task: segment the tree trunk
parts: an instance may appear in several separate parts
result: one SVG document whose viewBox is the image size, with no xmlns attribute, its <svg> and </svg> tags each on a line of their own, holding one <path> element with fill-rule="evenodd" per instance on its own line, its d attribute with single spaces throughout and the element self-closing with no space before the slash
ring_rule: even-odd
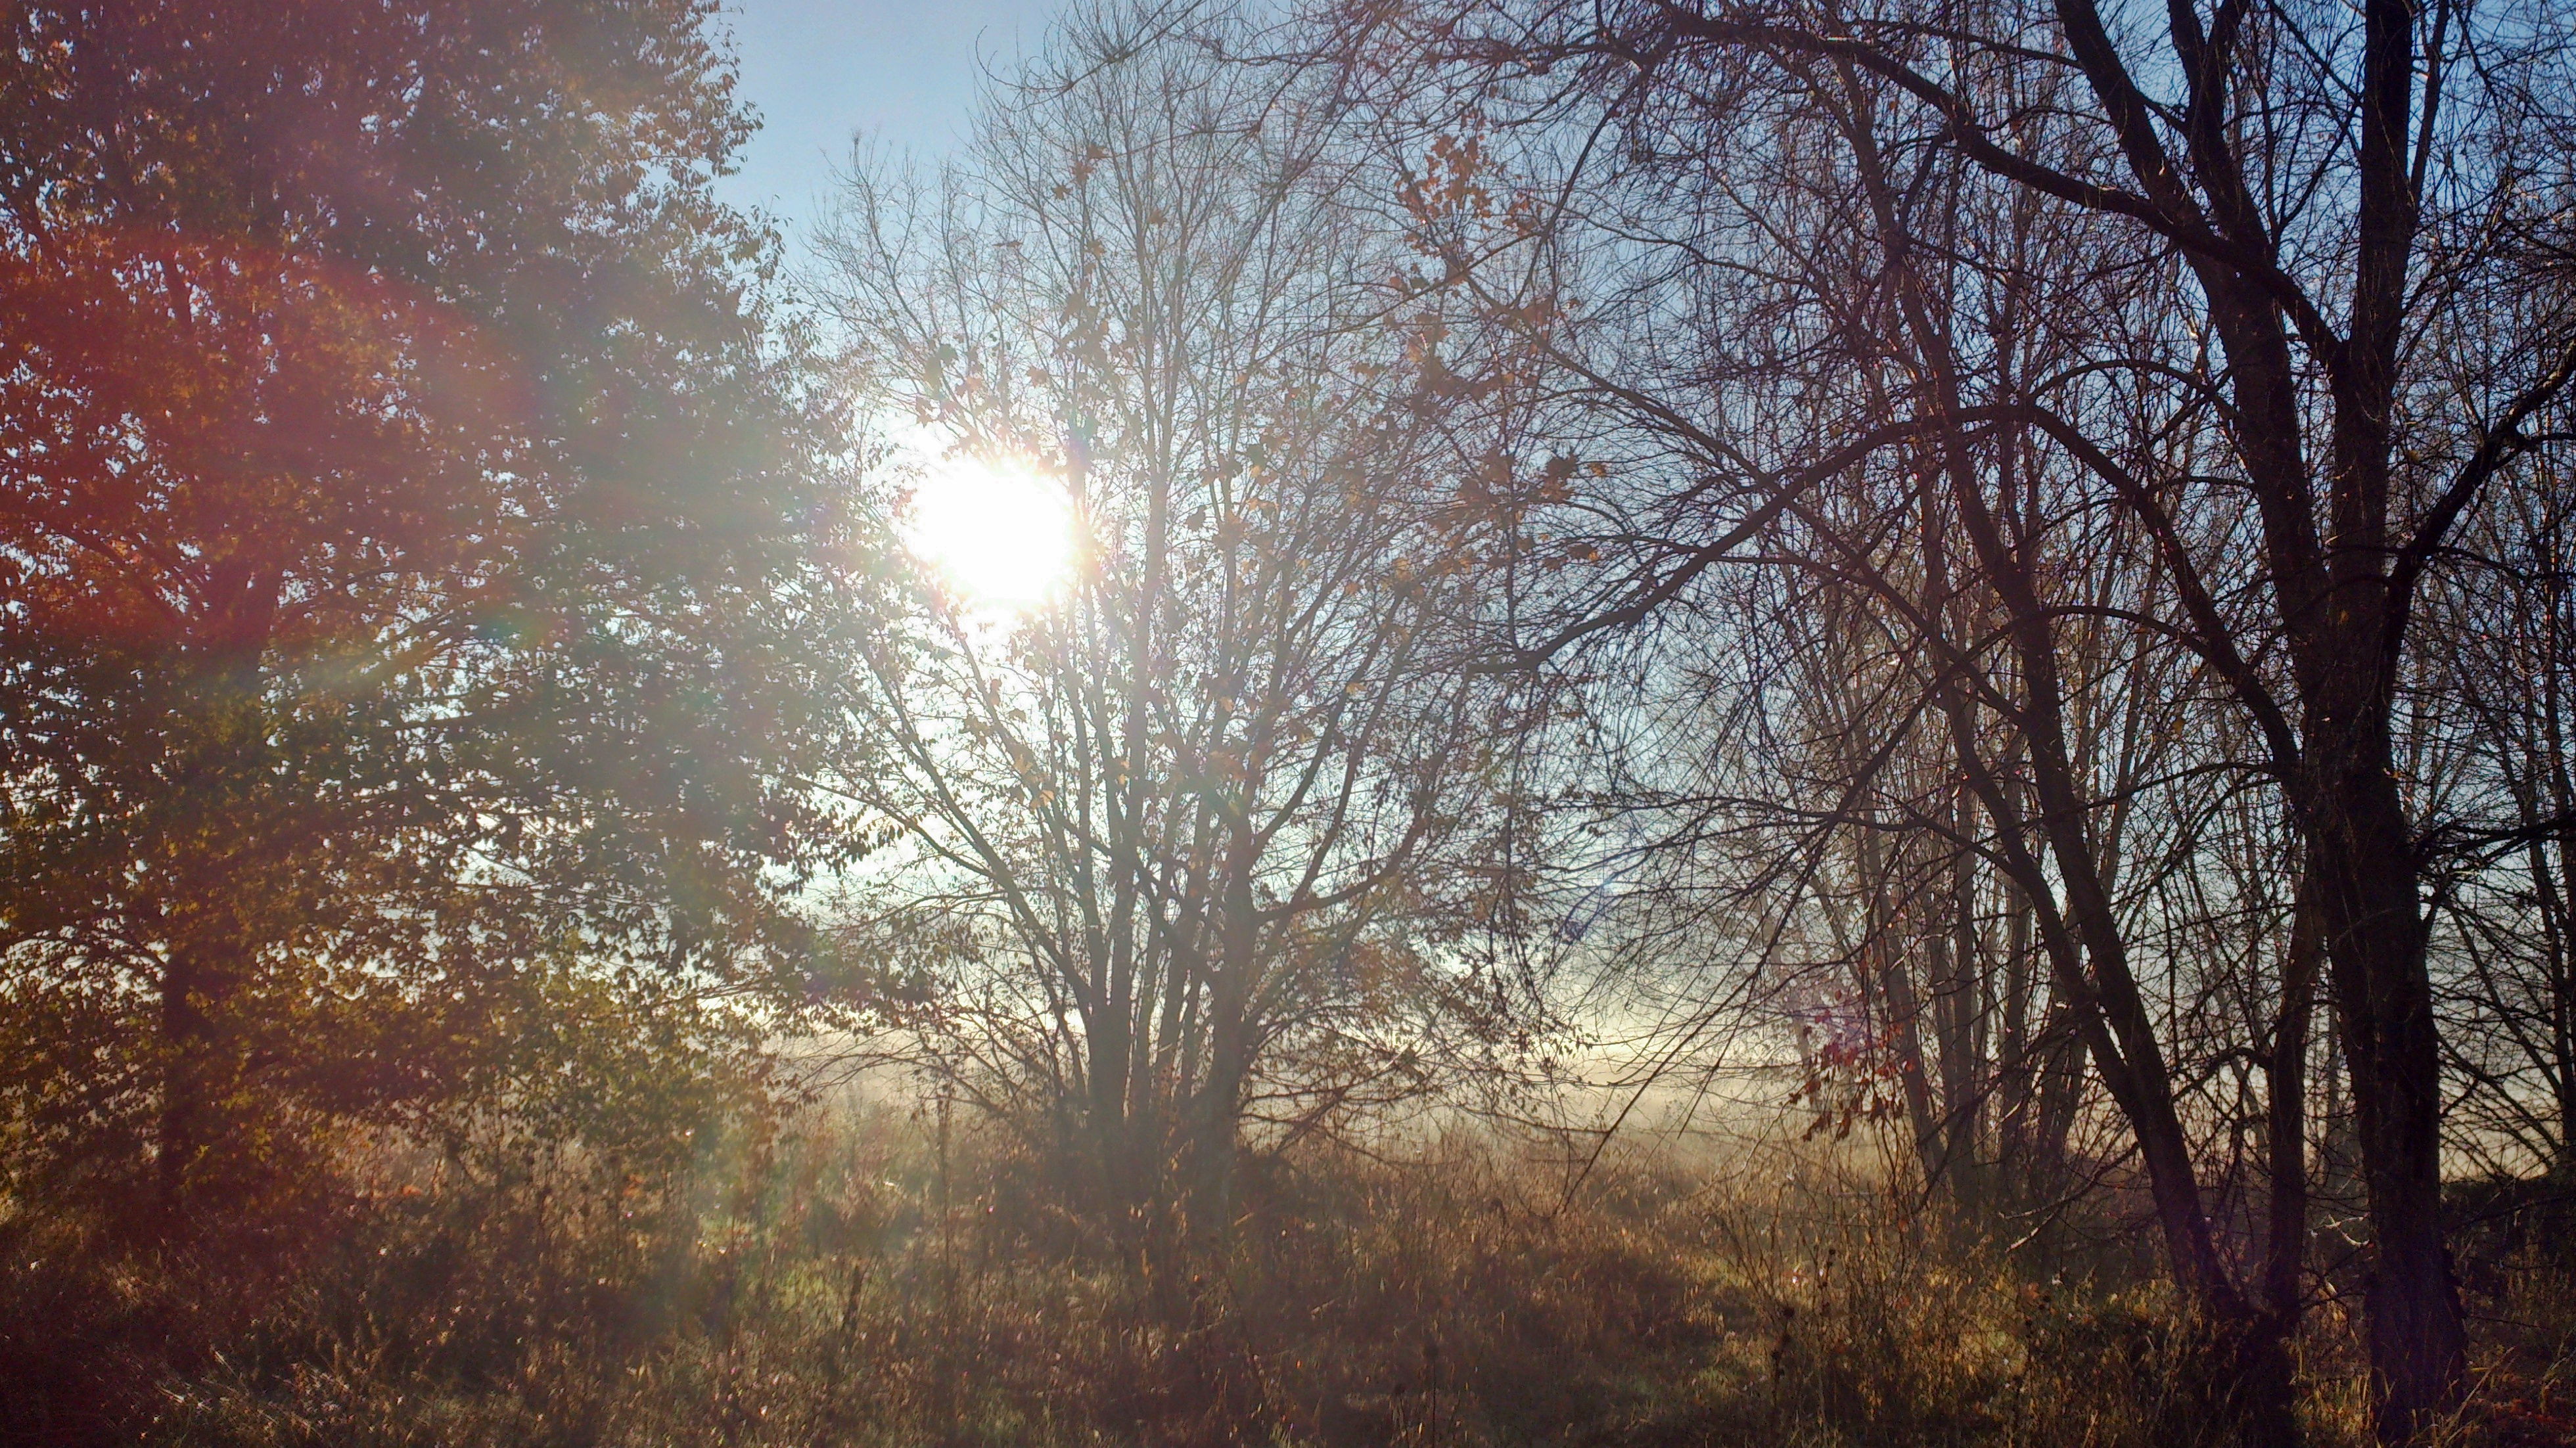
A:
<svg viewBox="0 0 2576 1448">
<path fill-rule="evenodd" d="M 1251 885 L 1251 853 L 1240 841 L 1226 869 L 1220 924 L 1220 965 L 1210 988 L 1208 1068 L 1199 1092 L 1191 1213 L 1193 1231 L 1208 1240 L 1220 1240 L 1230 1229 L 1234 1213 L 1233 1188 L 1244 1087 L 1250 1068 L 1254 974 L 1257 964 L 1259 926 Z"/>
<path fill-rule="evenodd" d="M 244 1148 L 236 1107 L 243 1067 L 238 1024 L 230 1020 L 265 931 L 273 929 L 277 866 L 264 858 L 278 822 L 266 817 L 267 731 L 259 669 L 274 608 L 275 587 L 236 571 L 219 573 L 217 596 L 231 603 L 209 623 L 209 636 L 174 673 L 179 683 L 169 703 L 168 726 L 178 745 L 178 787 L 168 807 L 178 845 L 160 915 L 164 954 L 159 985 L 160 1102 L 154 1144 L 153 1234 L 167 1244 L 200 1235 L 207 1214 L 246 1186 Z"/>
<path fill-rule="evenodd" d="M 2371 1260 L 2365 1295 L 2379 1438 L 2386 1443 L 2410 1442 L 2458 1400 L 2466 1380 L 2466 1333 L 2441 1218 L 2441 1112 L 2438 1044 L 2426 963 L 2429 932 L 2418 905 L 2416 871 L 2393 781 L 2385 771 L 2363 767 L 2338 770 L 2325 779 L 2316 819 L 2322 910 L 2372 1229 Z"/>
<path fill-rule="evenodd" d="M 167 1243 L 186 1236 L 190 1189 L 208 1146 L 209 1044 L 203 998 L 206 982 L 199 962 L 191 950 L 175 949 L 163 966 L 160 983 L 161 1100 L 156 1131 L 154 1225 L 157 1235 Z"/>
</svg>

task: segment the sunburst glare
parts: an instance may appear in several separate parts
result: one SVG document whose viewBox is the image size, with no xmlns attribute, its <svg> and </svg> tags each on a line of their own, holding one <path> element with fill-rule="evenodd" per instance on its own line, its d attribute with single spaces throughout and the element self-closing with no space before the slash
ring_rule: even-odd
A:
<svg viewBox="0 0 2576 1448">
<path fill-rule="evenodd" d="M 1074 555 L 1072 518 L 1060 486 L 1025 465 L 954 453 L 934 460 L 925 470 L 911 506 L 909 544 L 917 559 L 939 571 L 968 606 L 1008 613 L 1022 613 L 1045 603 L 1067 576 Z"/>
</svg>

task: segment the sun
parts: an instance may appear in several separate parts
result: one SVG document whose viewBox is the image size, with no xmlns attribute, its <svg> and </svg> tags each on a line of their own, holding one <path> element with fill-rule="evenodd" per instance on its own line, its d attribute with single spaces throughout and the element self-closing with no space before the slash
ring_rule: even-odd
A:
<svg viewBox="0 0 2576 1448">
<path fill-rule="evenodd" d="M 1024 465 L 957 454 L 934 459 L 925 469 L 911 504 L 908 545 L 918 560 L 938 571 L 967 605 L 1016 615 L 1046 603 L 1070 572 L 1074 551 L 1072 518 L 1061 488 Z"/>
</svg>

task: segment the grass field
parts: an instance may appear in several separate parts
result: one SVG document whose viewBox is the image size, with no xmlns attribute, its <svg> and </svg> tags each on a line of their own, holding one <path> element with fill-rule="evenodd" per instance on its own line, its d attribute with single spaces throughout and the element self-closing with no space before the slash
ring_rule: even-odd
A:
<svg viewBox="0 0 2576 1448">
<path fill-rule="evenodd" d="M 2224 1411 L 2202 1394 L 2195 1335 L 2115 1232 L 2048 1265 L 1947 1242 L 1820 1158 L 1795 1174 L 1632 1149 L 1575 1178 L 1547 1143 L 1463 1132 L 1377 1158 L 1322 1148 L 1259 1166 L 1226 1230 L 1136 1249 L 1053 1206 L 1029 1154 L 892 1107 L 839 1107 L 708 1131 L 693 1163 L 653 1180 L 573 1149 L 433 1155 L 380 1148 L 360 1164 L 366 1185 L 316 1213 L 291 1247 L 178 1262 L 104 1250 L 68 1218 L 11 1218 L 5 1361 L 10 1441 L 254 1445 L 1178 1445 L 2187 1444 L 2225 1441 Z M 2457 1441 L 2555 1443 L 2576 1425 L 2576 1296 L 2534 1239 L 2515 1245 L 2483 1284 L 2480 1387 Z M 2312 1314 L 2303 1357 L 2305 1426 L 2319 1445 L 2364 1440 L 2356 1337 L 2331 1296 Z"/>
</svg>

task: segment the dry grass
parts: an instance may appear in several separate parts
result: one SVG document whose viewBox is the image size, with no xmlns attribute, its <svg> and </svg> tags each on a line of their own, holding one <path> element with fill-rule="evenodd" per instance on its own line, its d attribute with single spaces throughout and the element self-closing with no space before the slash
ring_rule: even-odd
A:
<svg viewBox="0 0 2576 1448">
<path fill-rule="evenodd" d="M 383 1156 L 378 1189 L 349 1201 L 294 1261 L 179 1273 L 38 1232 L 24 1212 L 6 1226 L 22 1263 L 6 1291 L 9 1427 L 16 1441 L 255 1445 L 1099 1444 L 1498 1445 L 1877 1444 L 2183 1445 L 2222 1441 L 2193 1336 L 2152 1286 L 2043 1284 L 1978 1254 L 1935 1250 L 1873 1192 L 1779 1187 L 1783 1173 L 1691 1174 L 1647 1156 L 1606 1163 L 1575 1188 L 1543 1151 L 1474 1137 L 1424 1144 L 1398 1162 L 1316 1152 L 1256 1171 L 1228 1242 L 1160 1265 L 1077 1249 L 1029 1188 L 1030 1162 L 962 1132 L 942 1163 L 921 1123 L 895 1112 L 846 1109 L 709 1133 L 687 1167 L 655 1180 L 573 1152 L 527 1154 L 508 1172 Z M 2489 1378 L 2460 1440 L 2531 1443 L 2564 1419 L 2575 1314 L 2527 1246 L 2480 1351 Z M 2329 1308 L 2314 1335 L 2307 1408 L 2319 1444 L 2357 1441 L 2360 1402 L 2346 1334 Z"/>
</svg>

